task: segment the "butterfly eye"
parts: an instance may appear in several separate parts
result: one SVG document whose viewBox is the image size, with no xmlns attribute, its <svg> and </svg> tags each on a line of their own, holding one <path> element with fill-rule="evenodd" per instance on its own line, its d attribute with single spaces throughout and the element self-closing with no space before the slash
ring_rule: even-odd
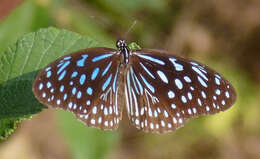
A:
<svg viewBox="0 0 260 159">
<path fill-rule="evenodd" d="M 122 115 L 121 110 L 125 107 L 131 122 L 139 129 L 148 132 L 162 133 L 174 130 L 184 125 L 188 119 L 205 114 L 213 114 L 228 109 L 235 102 L 236 96 L 235 90 L 232 86 L 226 79 L 210 68 L 200 63 L 179 57 L 167 55 L 155 50 L 129 50 L 124 40 L 118 40 L 116 44 L 118 50 L 106 48 L 93 48 L 78 52 L 59 58 L 41 71 L 36 78 L 33 87 L 33 91 L 37 99 L 42 103 L 50 107 L 61 108 L 73 112 L 76 117 L 91 127 L 95 127 L 105 130 L 113 130 L 117 128 Z M 121 99 L 125 101 L 125 105 L 119 105 L 118 92 L 125 92 L 125 100 Z"/>
</svg>

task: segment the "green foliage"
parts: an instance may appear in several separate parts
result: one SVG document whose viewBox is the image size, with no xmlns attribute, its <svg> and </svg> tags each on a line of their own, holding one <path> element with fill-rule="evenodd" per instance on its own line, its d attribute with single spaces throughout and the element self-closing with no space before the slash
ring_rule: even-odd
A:
<svg viewBox="0 0 260 159">
<path fill-rule="evenodd" d="M 1 24 L 0 22 L 0 43 L 1 41 L 0 50 L 0 57 L 4 51 L 8 46 L 16 41 L 18 37 L 26 33 L 36 30 L 41 27 L 47 26 L 51 24 L 51 21 L 49 15 L 39 6 L 33 1 L 32 0 L 28 0 L 19 7 L 12 12 L 8 17 L 7 16 Z"/>
<path fill-rule="evenodd" d="M 138 43 L 133 42 L 129 44 L 128 47 L 132 50 L 137 50 L 142 48 L 137 44 Z"/>
<path fill-rule="evenodd" d="M 64 30 L 60 30 L 53 28 L 46 29 L 42 29 L 36 32 L 30 33 L 20 38 L 15 44 L 10 46 L 2 55 L 0 59 L 0 118 L 0 122 L 4 122 L 1 120 L 6 120 L 10 118 L 20 119 L 34 114 L 39 112 L 46 107 L 39 103 L 34 97 L 32 90 L 32 84 L 38 70 L 39 70 L 57 58 L 66 54 L 86 48 L 98 46 L 98 44 L 92 40 L 87 37 L 80 36 L 79 34 L 74 33 Z M 5 130 L 0 130 L 0 132 L 5 132 Z"/>
<path fill-rule="evenodd" d="M 0 121 L 0 141 L 6 139 L 12 132 L 13 134 L 14 129 L 18 126 L 16 125 L 22 121 L 22 119 L 18 118 L 6 118 L 1 120 Z"/>
</svg>

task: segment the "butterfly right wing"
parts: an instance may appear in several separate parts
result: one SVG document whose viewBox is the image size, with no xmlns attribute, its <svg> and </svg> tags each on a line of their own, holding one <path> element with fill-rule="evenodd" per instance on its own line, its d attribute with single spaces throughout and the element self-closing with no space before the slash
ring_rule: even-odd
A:
<svg viewBox="0 0 260 159">
<path fill-rule="evenodd" d="M 60 58 L 43 69 L 37 76 L 33 85 L 33 91 L 37 99 L 46 106 L 65 109 L 74 113 L 76 117 L 85 123 L 89 126 L 107 130 L 112 130 L 117 128 L 121 117 L 121 111 L 117 104 L 117 96 L 118 90 L 117 85 L 118 71 L 119 73 L 118 66 L 120 61 L 120 57 L 117 51 L 113 49 L 103 48 L 93 48 L 77 52 L 71 54 Z"/>
<path fill-rule="evenodd" d="M 213 114 L 227 109 L 236 101 L 236 94 L 234 89 L 231 84 L 216 72 L 208 67 L 197 62 L 186 59 L 180 57 L 167 55 L 157 50 L 138 50 L 132 52 L 129 68 L 126 74 L 125 91 L 127 103 L 127 109 L 129 117 L 133 124 L 139 129 L 150 132 L 162 133 L 174 130 L 184 125 L 187 119 L 205 114 Z"/>
</svg>

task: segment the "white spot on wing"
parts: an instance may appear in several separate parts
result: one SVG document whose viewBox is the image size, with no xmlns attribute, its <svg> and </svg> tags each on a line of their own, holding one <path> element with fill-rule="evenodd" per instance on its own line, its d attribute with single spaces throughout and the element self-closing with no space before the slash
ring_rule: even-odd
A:
<svg viewBox="0 0 260 159">
<path fill-rule="evenodd" d="M 157 73 L 163 82 L 168 84 L 168 80 L 166 76 L 162 71 L 158 70 Z"/>
</svg>

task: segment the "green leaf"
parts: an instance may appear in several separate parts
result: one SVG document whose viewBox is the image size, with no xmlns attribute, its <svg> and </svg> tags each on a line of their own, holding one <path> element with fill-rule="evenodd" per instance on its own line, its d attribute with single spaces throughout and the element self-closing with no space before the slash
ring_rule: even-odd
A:
<svg viewBox="0 0 260 159">
<path fill-rule="evenodd" d="M 1 41 L 0 48 L 0 57 L 4 51 L 8 46 L 18 40 L 16 39 L 26 33 L 36 30 L 42 27 L 50 25 L 51 19 L 46 10 L 43 9 L 39 6 L 38 6 L 36 2 L 32 0 L 28 0 L 24 2 L 18 7 L 0 23 L 0 43 Z"/>
<path fill-rule="evenodd" d="M 47 29 L 42 29 L 36 32 L 30 33 L 20 38 L 16 43 L 12 45 L 4 52 L 0 58 L 0 123 L 7 119 L 12 118 L 18 119 L 20 118 L 29 117 L 34 114 L 39 112 L 46 107 L 39 103 L 35 98 L 32 92 L 32 85 L 34 78 L 39 70 L 51 62 L 60 57 L 66 54 L 87 48 L 101 46 L 98 43 L 88 38 L 72 32 L 64 30 L 60 30 L 53 28 L 49 28 Z M 4 132 L 6 130 L 0 130 L 0 132 Z"/>
<path fill-rule="evenodd" d="M 132 50 L 138 50 L 142 49 L 137 43 L 133 42 L 132 42 L 127 46 Z"/>
<path fill-rule="evenodd" d="M 7 118 L 5 119 L 0 120 L 0 141 L 3 140 L 7 139 L 8 136 L 13 133 L 14 129 L 17 127 L 17 123 L 18 124 L 23 120 L 19 118 Z"/>
</svg>

